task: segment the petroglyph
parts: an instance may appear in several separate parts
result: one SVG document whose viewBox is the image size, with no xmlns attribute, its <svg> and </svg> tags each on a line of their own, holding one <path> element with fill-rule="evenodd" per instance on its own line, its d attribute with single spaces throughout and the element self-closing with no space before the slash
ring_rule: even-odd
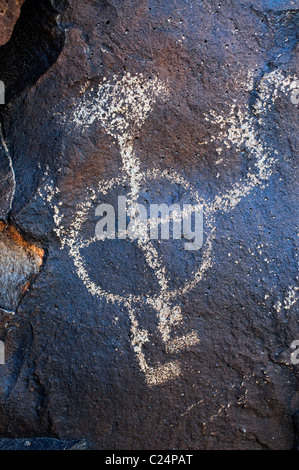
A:
<svg viewBox="0 0 299 470">
<path fill-rule="evenodd" d="M 6 220 L 8 213 L 10 212 L 15 194 L 16 185 L 15 176 L 14 170 L 11 157 L 6 143 L 4 139 L 1 126 L 0 127 L 0 152 L 1 156 L 0 175 L 0 191 L 1 203 L 0 218 Z"/>
<path fill-rule="evenodd" d="M 206 120 L 216 125 L 219 131 L 210 139 L 215 142 L 215 151 L 220 155 L 224 147 L 239 154 L 243 145 L 254 162 L 244 178 L 236 182 L 225 193 L 217 195 L 213 200 L 204 200 L 187 180 L 176 172 L 152 168 L 142 172 L 138 157 L 134 154 L 133 141 L 137 131 L 141 129 L 157 100 L 166 100 L 170 89 L 157 78 L 149 79 L 141 74 L 133 76 L 127 74 L 120 78 L 116 76 L 109 81 L 104 80 L 97 90 L 86 88 L 85 94 L 77 104 L 71 116 L 67 114 L 64 119 L 83 130 L 98 120 L 108 134 L 114 137 L 119 147 L 122 160 L 121 175 L 108 181 L 101 181 L 96 189 L 88 188 L 82 203 L 78 205 L 71 224 L 67 227 L 62 225 L 63 215 L 60 204 L 53 205 L 56 232 L 61 241 L 61 248 L 67 248 L 76 268 L 77 274 L 91 295 L 99 297 L 108 302 L 126 307 L 131 321 L 131 343 L 143 373 L 149 386 L 160 384 L 178 377 L 181 373 L 181 367 L 177 358 L 165 364 L 158 363 L 155 367 L 149 366 L 143 348 L 144 344 L 149 341 L 149 332 L 140 326 L 137 315 L 141 307 L 144 309 L 153 308 L 158 318 L 158 332 L 169 355 L 181 349 L 189 348 L 199 343 L 197 332 L 192 331 L 181 337 L 172 337 L 176 327 L 184 322 L 184 316 L 179 303 L 180 297 L 193 289 L 202 279 L 214 261 L 212 256 L 213 244 L 216 234 L 215 217 L 230 211 L 257 186 L 264 188 L 273 171 L 278 155 L 278 151 L 265 142 L 257 129 L 263 125 L 266 116 L 281 93 L 290 94 L 296 77 L 284 77 L 278 70 L 264 75 L 255 89 L 256 99 L 252 110 L 247 104 L 240 107 L 232 104 L 229 113 L 217 114 L 213 110 L 205 116 Z M 145 296 L 126 293 L 122 295 L 111 293 L 95 283 L 90 277 L 82 252 L 83 248 L 95 242 L 97 238 L 83 239 L 81 235 L 82 227 L 95 203 L 103 195 L 125 183 L 129 189 L 127 199 L 131 202 L 137 202 L 142 184 L 143 188 L 151 180 L 178 184 L 190 192 L 192 199 L 203 206 L 204 214 L 205 238 L 199 265 L 188 280 L 175 290 L 169 289 L 169 276 L 161 255 L 150 241 L 139 241 L 138 246 L 142 251 L 145 263 L 154 271 L 159 287 L 159 293 L 149 293 Z M 251 73 L 248 81 L 251 93 L 254 81 Z M 215 163 L 221 164 L 222 158 Z"/>
<path fill-rule="evenodd" d="M 283 300 L 279 299 L 275 302 L 274 307 L 277 312 L 277 313 L 281 313 L 282 309 L 288 310 L 298 301 L 299 295 L 298 296 L 299 287 L 297 286 L 291 286 L 288 290 L 288 291 Z"/>
</svg>

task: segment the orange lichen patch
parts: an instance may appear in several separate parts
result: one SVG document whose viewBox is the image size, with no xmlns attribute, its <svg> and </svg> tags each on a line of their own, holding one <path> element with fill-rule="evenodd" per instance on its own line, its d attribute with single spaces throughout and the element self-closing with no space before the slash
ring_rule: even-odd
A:
<svg viewBox="0 0 299 470">
<path fill-rule="evenodd" d="M 34 257 L 39 268 L 42 265 L 44 256 L 44 250 L 37 246 L 26 241 L 20 233 L 14 226 L 5 224 L 3 221 L 0 221 L 0 233 L 5 232 L 5 234 L 9 236 L 17 245 L 23 248 L 30 254 Z"/>
</svg>

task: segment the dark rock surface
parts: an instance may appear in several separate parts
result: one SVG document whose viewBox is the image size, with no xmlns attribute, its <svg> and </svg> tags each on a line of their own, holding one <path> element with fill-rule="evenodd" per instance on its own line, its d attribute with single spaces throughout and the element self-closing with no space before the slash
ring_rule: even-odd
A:
<svg viewBox="0 0 299 470">
<path fill-rule="evenodd" d="M 17 228 L 29 242 L 45 250 L 44 265 L 19 304 L 15 316 L 0 310 L 0 339 L 5 342 L 6 364 L 0 367 L 0 435 L 7 438 L 42 437 L 86 440 L 97 449 L 291 449 L 298 445 L 298 365 L 291 364 L 291 342 L 299 338 L 297 265 L 298 183 L 296 164 L 298 153 L 299 1 L 262 0 L 220 1 L 175 0 L 40 1 L 26 0 L 10 41 L 0 49 L 0 76 L 7 88 L 7 105 L 0 110 L 4 143 L 1 155 L 1 218 Z M 92 240 L 97 220 L 95 209 L 102 201 L 116 206 L 119 194 L 141 203 L 204 203 L 204 243 L 200 251 L 186 251 L 180 240 L 139 243 L 135 240 Z M 13 167 L 15 186 L 12 194 L 8 155 Z"/>
<path fill-rule="evenodd" d="M 0 439 L 0 450 L 64 450 L 87 450 L 87 443 L 83 440 L 75 440 L 65 441 L 57 439 L 43 438 L 31 438 L 27 439 Z"/>
</svg>

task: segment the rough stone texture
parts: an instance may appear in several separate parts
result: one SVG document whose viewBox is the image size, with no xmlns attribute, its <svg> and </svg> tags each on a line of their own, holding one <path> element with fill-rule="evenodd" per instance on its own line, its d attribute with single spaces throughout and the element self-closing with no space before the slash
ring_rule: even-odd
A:
<svg viewBox="0 0 299 470">
<path fill-rule="evenodd" d="M 44 251 L 40 248 L 27 242 L 17 230 L 11 226 L 7 226 L 2 222 L 0 222 L 0 308 L 13 312 L 17 307 L 21 298 L 27 290 L 33 278 L 39 271 L 43 261 Z"/>
<path fill-rule="evenodd" d="M 43 438 L 31 438 L 27 439 L 0 439 L 0 450 L 64 450 L 87 450 L 87 443 L 83 440 L 75 440 L 65 441 L 57 439 Z"/>
<path fill-rule="evenodd" d="M 15 181 L 13 168 L 11 159 L 9 153 L 2 136 L 1 137 L 0 160 L 0 198 L 1 202 L 0 209 L 0 216 L 1 220 L 6 221 L 11 208 L 14 195 L 15 187 Z"/>
<path fill-rule="evenodd" d="M 25 0 L 0 0 L 0 45 L 5 44 L 10 38 L 15 24 L 20 15 L 21 7 Z"/>
<path fill-rule="evenodd" d="M 12 317 L 3 311 L 0 318 L 0 338 L 5 342 L 7 363 L 0 367 L 0 434 L 5 437 L 44 436 L 60 439 L 85 439 L 95 449 L 291 449 L 298 446 L 298 366 L 291 364 L 291 342 L 299 338 L 297 266 L 296 262 L 298 210 L 296 160 L 299 151 L 298 130 L 298 43 L 299 5 L 297 1 L 263 0 L 220 1 L 176 0 L 39 1 L 26 0 L 13 37 L 0 51 L 0 78 L 6 82 L 8 104 L 2 111 L 3 138 L 7 147 L 0 158 L 11 158 L 15 176 L 15 191 L 10 205 L 3 196 L 2 210 L 7 219 L 46 251 L 44 266 Z M 96 224 L 95 209 L 100 202 L 116 203 L 118 194 L 143 203 L 203 202 L 204 208 L 204 243 L 201 251 L 187 252 L 180 240 L 140 244 L 127 240 L 92 241 Z M 28 35 L 28 24 L 35 25 Z"/>
</svg>

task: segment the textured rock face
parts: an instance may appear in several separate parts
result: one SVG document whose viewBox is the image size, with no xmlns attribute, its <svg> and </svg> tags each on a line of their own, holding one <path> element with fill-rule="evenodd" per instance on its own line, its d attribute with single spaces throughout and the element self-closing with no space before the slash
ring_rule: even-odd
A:
<svg viewBox="0 0 299 470">
<path fill-rule="evenodd" d="M 22 4 L 24 3 L 24 0 L 1 0 L 0 3 L 0 45 L 5 44 L 10 38 L 15 24 L 20 14 Z"/>
<path fill-rule="evenodd" d="M 82 440 L 65 441 L 56 439 L 42 438 L 32 438 L 30 439 L 0 439 L 0 450 L 64 450 L 86 450 L 87 446 L 86 442 Z"/>
<path fill-rule="evenodd" d="M 6 85 L 8 106 L 1 107 L 3 140 L 1 157 L 1 217 L 26 235 L 26 240 L 45 251 L 44 265 L 19 303 L 14 316 L 0 312 L 0 339 L 5 342 L 6 364 L 0 367 L 0 434 L 5 437 L 39 436 L 64 440 L 81 439 L 88 441 L 91 448 L 118 449 L 292 449 L 298 444 L 298 365 L 292 363 L 290 344 L 298 338 L 298 291 L 296 264 L 296 228 L 298 213 L 296 159 L 298 152 L 298 38 L 299 4 L 294 1 L 131 1 L 40 1 L 26 0 L 11 40 L 0 49 L 0 78 Z M 118 196 L 125 196 L 129 204 L 202 204 L 204 215 L 203 245 L 199 250 L 185 251 L 185 240 L 95 239 L 98 204 L 105 203 L 117 208 Z M 28 36 L 28 24 L 36 25 Z"/>
<path fill-rule="evenodd" d="M 14 227 L 7 226 L 1 222 L 0 225 L 0 285 L 0 308 L 10 311 L 14 311 L 19 303 L 21 296 L 25 293 L 29 286 L 33 276 L 37 274 L 42 264 L 44 255 L 44 251 L 40 248 L 27 242 Z"/>
</svg>

